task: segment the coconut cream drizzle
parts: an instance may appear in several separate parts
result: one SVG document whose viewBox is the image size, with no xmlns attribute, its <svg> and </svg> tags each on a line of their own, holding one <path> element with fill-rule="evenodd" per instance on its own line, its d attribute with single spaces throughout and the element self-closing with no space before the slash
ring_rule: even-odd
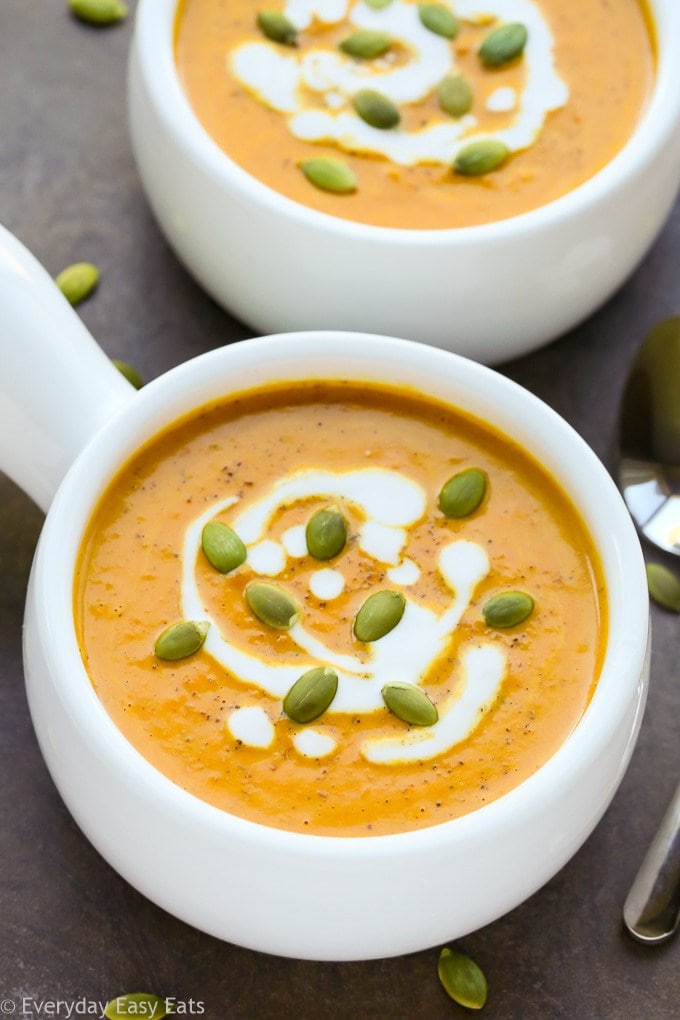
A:
<svg viewBox="0 0 680 1020">
<path fill-rule="evenodd" d="M 363 657 L 334 650 L 305 628 L 304 613 L 288 633 L 307 659 L 287 662 L 279 657 L 263 658 L 225 637 L 201 597 L 196 570 L 203 526 L 235 507 L 238 500 L 231 496 L 208 507 L 186 530 L 182 559 L 182 612 L 186 618 L 210 621 L 204 649 L 235 677 L 279 702 L 304 670 L 320 665 L 330 666 L 338 673 L 338 692 L 327 713 L 372 713 L 384 707 L 381 689 L 388 682 L 423 683 L 433 662 L 444 652 L 480 581 L 491 569 L 485 550 L 478 544 L 457 537 L 440 550 L 437 561 L 438 572 L 451 593 L 451 601 L 444 613 L 426 605 L 408 589 L 421 577 L 418 565 L 401 553 L 408 544 L 409 529 L 421 520 L 426 510 L 426 495 L 418 484 L 398 472 L 376 467 L 344 472 L 305 470 L 284 477 L 258 500 L 229 515 L 229 523 L 247 547 L 247 566 L 259 574 L 274 578 L 285 569 L 288 557 L 305 556 L 304 527 L 288 528 L 280 543 L 267 537 L 272 519 L 279 509 L 313 497 L 353 503 L 365 519 L 358 539 L 361 550 L 383 566 L 390 583 L 403 586 L 406 605 L 402 620 L 389 634 L 362 649 Z M 367 759 L 386 765 L 438 756 L 472 731 L 495 699 L 506 669 L 505 655 L 489 643 L 478 642 L 463 649 L 453 689 L 439 709 L 439 723 L 424 730 L 407 730 L 402 738 L 367 738 L 362 751 Z M 276 727 L 262 707 L 238 708 L 226 723 L 233 737 L 257 748 L 271 745 Z M 332 601 L 345 587 L 341 555 L 331 567 L 321 564 L 310 580 L 310 589 L 317 598 Z M 293 744 L 302 756 L 323 757 L 336 747 L 333 738 L 312 726 L 297 731 Z"/>
<path fill-rule="evenodd" d="M 346 23 L 348 31 L 363 29 L 383 31 L 410 56 L 406 63 L 394 63 L 389 52 L 374 60 L 356 60 L 334 47 L 311 46 L 299 51 L 263 40 L 243 42 L 228 57 L 228 67 L 242 85 L 263 103 L 285 116 L 292 135 L 307 142 L 330 142 L 347 151 L 379 155 L 401 165 L 430 164 L 452 164 L 459 150 L 472 141 L 491 138 L 501 141 L 513 152 L 529 147 L 538 138 L 548 113 L 565 105 L 569 89 L 556 71 L 553 36 L 536 0 L 442 0 L 459 19 L 474 23 L 523 22 L 529 33 L 523 57 L 525 76 L 522 89 L 517 93 L 502 86 L 489 99 L 488 109 L 504 116 L 497 131 L 482 130 L 475 116 L 469 113 L 457 119 L 442 114 L 431 117 L 427 125 L 412 132 L 400 127 L 382 131 L 364 122 L 352 108 L 351 98 L 364 87 L 376 90 L 400 106 L 418 103 L 433 95 L 444 77 L 460 73 L 452 42 L 423 27 L 416 4 L 397 0 L 378 10 L 359 0 L 289 0 L 283 12 L 301 32 L 316 18 L 329 25 Z"/>
</svg>

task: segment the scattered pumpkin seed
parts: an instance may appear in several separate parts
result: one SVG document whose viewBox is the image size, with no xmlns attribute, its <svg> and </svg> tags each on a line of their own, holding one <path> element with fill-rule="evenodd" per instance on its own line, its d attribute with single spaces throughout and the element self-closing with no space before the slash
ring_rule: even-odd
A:
<svg viewBox="0 0 680 1020">
<path fill-rule="evenodd" d="M 383 9 L 391 4 L 394 0 L 365 0 L 365 3 L 371 8 L 377 10 Z"/>
<path fill-rule="evenodd" d="M 311 556 L 319 560 L 328 560 L 338 555 L 345 546 L 347 538 L 347 522 L 337 506 L 331 506 L 316 511 L 309 520 L 306 527 L 306 538 L 307 548 Z"/>
<path fill-rule="evenodd" d="M 116 359 L 111 359 L 112 363 L 125 378 L 137 389 L 141 389 L 144 385 L 144 381 L 138 370 L 126 362 Z"/>
<path fill-rule="evenodd" d="M 484 472 L 476 468 L 467 468 L 451 477 L 443 486 L 438 497 L 438 504 L 441 511 L 449 518 L 460 518 L 470 515 L 479 507 L 485 494 L 487 486 L 487 479 Z"/>
<path fill-rule="evenodd" d="M 662 564 L 653 562 L 646 565 L 647 580 L 650 594 L 654 601 L 665 608 L 676 613 L 680 613 L 680 580 L 676 574 Z"/>
<path fill-rule="evenodd" d="M 241 539 L 233 529 L 222 522 L 212 521 L 206 524 L 202 531 L 202 548 L 208 560 L 215 569 L 224 574 L 229 573 L 245 562 L 247 555 L 247 550 Z"/>
<path fill-rule="evenodd" d="M 152 1017 L 156 1020 L 160 1020 L 167 1016 L 167 1009 L 166 1000 L 155 995 L 147 993 L 129 993 L 108 1001 L 103 1014 L 110 1020 L 118 1020 L 122 1017 L 139 1016 Z"/>
<path fill-rule="evenodd" d="M 272 41 L 285 45 L 294 46 L 297 42 L 297 28 L 280 10 L 267 8 L 258 12 L 256 22 L 258 27 L 265 37 Z"/>
<path fill-rule="evenodd" d="M 517 591 L 509 591 L 495 594 L 484 605 L 482 611 L 483 618 L 488 626 L 496 628 L 510 628 L 522 623 L 532 613 L 535 604 L 533 598 L 525 592 Z"/>
<path fill-rule="evenodd" d="M 267 582 L 253 581 L 245 587 L 244 596 L 249 607 L 256 617 L 262 622 L 275 629 L 288 630 L 298 621 L 300 613 L 296 603 L 288 593 L 276 585 Z"/>
<path fill-rule="evenodd" d="M 176 661 L 188 657 L 198 651 L 204 642 L 210 625 L 207 621 L 194 621 L 184 620 L 169 626 L 160 634 L 155 643 L 155 653 L 158 658 L 169 661 Z"/>
<path fill-rule="evenodd" d="M 437 92 L 437 96 L 440 108 L 451 116 L 459 118 L 470 111 L 473 101 L 473 92 L 469 81 L 462 75 L 446 76 L 440 84 Z"/>
<path fill-rule="evenodd" d="M 459 25 L 457 20 L 450 9 L 441 4 L 435 3 L 420 3 L 418 7 L 419 18 L 424 27 L 434 33 L 452 40 L 458 33 Z"/>
<path fill-rule="evenodd" d="M 358 59 L 371 59 L 382 55 L 390 48 L 391 38 L 386 32 L 367 29 L 360 29 L 345 37 L 339 44 L 339 48 L 348 55 Z"/>
<path fill-rule="evenodd" d="M 128 5 L 122 0 L 68 0 L 69 8 L 78 19 L 91 24 L 101 26 L 108 26 L 124 20 L 128 14 Z"/>
<path fill-rule="evenodd" d="M 501 166 L 508 159 L 509 151 L 504 143 L 496 139 L 483 139 L 476 142 L 472 142 L 460 150 L 454 162 L 453 169 L 458 173 L 464 176 L 479 176 L 493 171 Z"/>
<path fill-rule="evenodd" d="M 458 951 L 445 947 L 441 951 L 438 963 L 438 973 L 439 979 L 448 996 L 454 1001 L 466 1008 L 480 1010 L 485 1005 L 487 998 L 487 982 L 483 972 L 476 962 L 466 955 Z"/>
<path fill-rule="evenodd" d="M 374 593 L 365 601 L 356 616 L 353 629 L 355 637 L 362 642 L 373 642 L 378 640 L 395 628 L 402 618 L 405 608 L 405 599 L 401 593 L 390 590 L 383 590 Z"/>
<path fill-rule="evenodd" d="M 95 289 L 99 282 L 100 276 L 98 268 L 90 262 L 78 262 L 70 265 L 63 269 L 55 278 L 55 282 L 69 302 L 74 306 L 85 300 Z"/>
<path fill-rule="evenodd" d="M 309 723 L 325 712 L 334 699 L 338 686 L 338 677 L 336 672 L 328 667 L 314 667 L 302 674 L 289 690 L 283 701 L 284 712 L 294 721 L 300 723 Z"/>
<path fill-rule="evenodd" d="M 486 36 L 479 49 L 478 54 L 481 61 L 486 67 L 493 68 L 503 66 L 519 56 L 523 52 L 528 36 L 527 28 L 522 23 L 507 23 L 495 29 Z"/>
<path fill-rule="evenodd" d="M 421 726 L 432 726 L 438 721 L 438 710 L 425 692 L 418 686 L 404 682 L 395 682 L 383 686 L 381 693 L 386 706 L 393 714 L 406 723 Z"/>
<path fill-rule="evenodd" d="M 394 128 L 400 121 L 400 114 L 398 109 L 390 99 L 377 91 L 370 89 L 362 89 L 354 95 L 352 103 L 356 111 L 365 122 L 376 128 L 384 130 Z"/>
<path fill-rule="evenodd" d="M 357 179 L 352 169 L 344 163 L 334 158 L 321 157 L 300 162 L 299 166 L 309 181 L 314 185 L 322 190 L 338 193 L 349 193 L 355 191 L 357 187 Z"/>
</svg>

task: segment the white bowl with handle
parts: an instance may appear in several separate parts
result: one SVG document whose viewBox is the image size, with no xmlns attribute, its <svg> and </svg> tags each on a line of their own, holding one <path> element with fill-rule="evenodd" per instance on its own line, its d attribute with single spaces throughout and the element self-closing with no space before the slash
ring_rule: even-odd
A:
<svg viewBox="0 0 680 1020">
<path fill-rule="evenodd" d="M 14 237 L 0 227 L 0 306 L 3 318 L 0 387 L 0 465 L 47 513 L 30 578 L 24 629 L 25 672 L 32 719 L 46 763 L 63 798 L 82 830 L 107 861 L 138 890 L 173 914 L 215 936 L 253 949 L 299 958 L 350 960 L 403 954 L 453 939 L 492 921 L 524 900 L 557 872 L 589 835 L 614 795 L 632 753 L 644 705 L 647 681 L 648 601 L 642 553 L 628 513 L 606 470 L 576 432 L 537 398 L 487 367 L 427 345 L 367 334 L 302 332 L 254 339 L 209 352 L 170 371 L 137 392 L 116 371 L 41 266 Z M 284 831 L 237 818 L 192 796 L 156 770 L 121 734 L 96 696 L 79 652 L 72 612 L 74 568 L 85 527 L 109 481 L 140 445 L 179 417 L 214 400 L 274 381 L 340 378 L 409 386 L 483 419 L 533 452 L 578 505 L 602 559 L 610 616 L 605 658 L 597 689 L 581 721 L 554 756 L 530 778 L 502 798 L 457 820 L 402 834 L 359 838 L 317 836 Z"/>
</svg>

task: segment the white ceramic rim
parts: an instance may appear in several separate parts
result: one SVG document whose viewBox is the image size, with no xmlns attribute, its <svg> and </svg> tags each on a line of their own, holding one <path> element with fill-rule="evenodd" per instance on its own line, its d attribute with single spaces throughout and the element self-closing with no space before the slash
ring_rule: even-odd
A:
<svg viewBox="0 0 680 1020">
<path fill-rule="evenodd" d="M 42 636 L 51 659 L 54 683 L 68 715 L 90 743 L 92 753 L 101 757 L 136 790 L 143 790 L 156 808 L 223 835 L 227 846 L 230 833 L 267 847 L 295 848 L 298 852 L 354 860 L 395 853 L 419 853 L 424 847 L 451 846 L 522 825 L 566 792 L 573 771 L 596 765 L 597 751 L 608 744 L 627 715 L 636 687 L 640 692 L 648 633 L 648 598 L 641 550 L 635 530 L 616 487 L 595 454 L 570 426 L 539 399 L 491 369 L 454 354 L 408 341 L 365 334 L 308 331 L 249 340 L 203 354 L 148 384 L 82 451 L 61 485 L 47 517 L 34 567 L 36 612 L 46 631 Z M 567 488 L 591 500 L 595 491 L 602 515 L 595 521 L 591 505 L 579 507 L 600 551 L 609 591 L 610 613 L 608 649 L 597 689 L 581 721 L 553 757 L 520 786 L 480 809 L 453 820 L 406 833 L 356 838 L 296 833 L 265 826 L 229 814 L 189 794 L 158 771 L 123 736 L 96 695 L 81 660 L 74 629 L 72 609 L 73 567 L 84 529 L 103 489 L 121 464 L 162 427 L 228 392 L 230 374 L 261 365 L 296 365 L 298 369 L 283 379 L 325 378 L 323 351 L 342 341 L 342 356 L 352 368 L 344 377 L 371 379 L 371 373 L 362 366 L 379 360 L 381 376 L 392 366 L 427 361 L 423 373 L 445 390 L 455 385 L 466 399 L 449 401 L 455 406 L 477 405 L 472 413 L 493 423 L 506 418 L 501 430 L 509 433 L 512 414 L 497 409 L 506 399 L 518 408 L 516 435 L 534 429 L 533 452 Z M 304 372 L 312 351 L 316 351 L 315 372 Z M 281 351 L 298 344 L 296 357 Z"/>
<path fill-rule="evenodd" d="M 174 58 L 174 35 L 175 13 L 180 0 L 140 0 L 137 10 L 134 41 L 149 90 L 169 134 L 212 178 L 271 211 L 328 233 L 351 237 L 376 244 L 464 246 L 513 236 L 517 232 L 527 235 L 593 208 L 644 170 L 651 160 L 661 158 L 680 118 L 680 62 L 672 46 L 680 37 L 680 5 L 673 0 L 646 0 L 654 32 L 658 59 L 655 85 L 648 106 L 629 141 L 606 166 L 579 187 L 555 200 L 528 212 L 492 223 L 477 226 L 427 230 L 373 226 L 348 220 L 318 211 L 285 197 L 254 178 L 229 158 L 215 143 L 194 114 L 180 81 Z"/>
</svg>

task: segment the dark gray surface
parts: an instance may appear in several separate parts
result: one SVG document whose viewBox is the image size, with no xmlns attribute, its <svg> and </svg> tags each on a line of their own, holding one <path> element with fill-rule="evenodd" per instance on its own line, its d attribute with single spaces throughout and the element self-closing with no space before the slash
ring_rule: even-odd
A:
<svg viewBox="0 0 680 1020">
<path fill-rule="evenodd" d="M 212 939 L 171 918 L 130 888 L 93 850 L 71 820 L 47 774 L 34 739 L 23 690 L 20 637 L 27 576 L 42 517 L 27 498 L 0 475 L 0 1012 L 38 1017 L 40 1000 L 80 1003 L 142 989 L 204 1004 L 205 1016 L 219 1020 L 335 1020 L 463 1017 L 467 1012 L 447 1000 L 436 979 L 437 948 L 399 959 L 349 964 L 318 964 L 265 957 Z M 205 297 L 168 250 L 145 204 L 130 153 L 125 123 L 125 69 L 131 23 L 100 31 L 76 23 L 66 12 L 66 0 L 0 0 L 0 218 L 54 274 L 70 262 L 87 258 L 102 267 L 102 283 L 96 295 L 78 310 L 107 353 L 133 362 L 148 379 L 195 354 L 251 334 Z M 653 609 L 654 646 L 649 703 L 635 756 L 611 808 L 580 852 L 548 885 L 508 916 L 459 943 L 482 964 L 490 984 L 489 1002 L 482 1015 L 499 1020 L 570 1019 L 661 1020 L 677 1016 L 680 996 L 679 940 L 654 950 L 637 946 L 621 931 L 621 905 L 638 864 L 680 774 L 678 643 L 680 618 Z M 539 352 L 501 368 L 543 398 L 573 424 L 611 469 L 616 406 L 635 347 L 653 321 L 680 310 L 680 203 L 665 230 L 635 275 L 606 307 L 573 333 Z"/>
</svg>

